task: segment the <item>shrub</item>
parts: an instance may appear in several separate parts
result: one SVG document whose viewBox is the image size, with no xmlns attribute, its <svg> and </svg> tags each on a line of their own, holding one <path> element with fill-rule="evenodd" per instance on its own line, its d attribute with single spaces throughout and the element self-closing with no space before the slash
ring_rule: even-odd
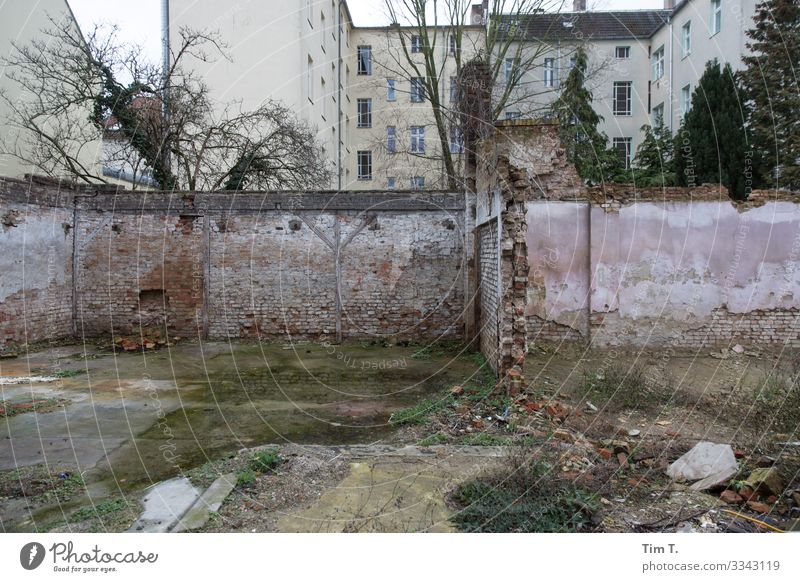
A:
<svg viewBox="0 0 800 582">
<path fill-rule="evenodd" d="M 249 468 L 245 468 L 240 470 L 236 472 L 236 486 L 240 488 L 247 488 L 251 487 L 255 484 L 256 480 L 256 474 L 253 470 Z"/>
<path fill-rule="evenodd" d="M 256 452 L 252 457 L 249 464 L 249 469 L 257 473 L 263 473 L 274 472 L 282 462 L 277 450 L 271 449 L 267 449 Z"/>
</svg>

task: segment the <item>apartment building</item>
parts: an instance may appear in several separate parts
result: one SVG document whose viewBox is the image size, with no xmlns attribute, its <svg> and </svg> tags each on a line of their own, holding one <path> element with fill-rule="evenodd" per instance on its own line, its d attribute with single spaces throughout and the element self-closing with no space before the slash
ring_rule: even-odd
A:
<svg viewBox="0 0 800 582">
<path fill-rule="evenodd" d="M 65 30 L 71 28 L 78 29 L 78 25 L 66 0 L 40 0 L 34 3 L 22 2 L 5 2 L 2 6 L 2 19 L 0 19 L 0 56 L 7 57 L 13 55 L 14 45 L 27 47 L 32 41 L 45 38 L 42 31 L 59 28 Z M 26 158 L 31 158 L 33 145 L 15 126 L 11 118 L 12 112 L 4 101 L 0 99 L 0 137 L 6 146 Z M 41 170 L 15 156 L 7 154 L 0 154 L 0 176 L 22 178 L 26 173 L 41 174 Z M 9 77 L 10 70 L 0 62 L 0 92 L 12 102 L 21 103 L 35 99 L 36 95 L 29 94 Z M 70 152 L 87 168 L 95 167 L 98 174 L 100 169 L 96 165 L 101 156 L 101 136 L 98 130 L 96 143 L 81 144 L 79 151 Z M 74 123 L 88 124 L 88 111 L 80 115 L 75 114 Z"/>
<path fill-rule="evenodd" d="M 439 140 L 429 103 L 405 56 L 406 49 L 415 60 L 419 41 L 413 29 L 392 25 L 384 27 L 355 27 L 345 0 L 247 0 L 223 6 L 212 0 L 170 0 L 170 41 L 175 45 L 181 27 L 219 31 L 233 60 L 191 63 L 203 73 L 215 99 L 221 103 L 239 99 L 245 107 L 254 107 L 268 97 L 293 105 L 299 117 L 315 126 L 335 175 L 330 188 L 354 190 L 443 188 L 446 184 Z M 717 59 L 740 69 L 756 0 L 665 0 L 663 10 L 586 11 L 586 0 L 575 0 L 572 12 L 532 14 L 515 24 L 525 31 L 520 40 L 536 57 L 519 82 L 519 98 L 509 100 L 502 117 L 533 117 L 545 114 L 568 74 L 578 45 L 585 48 L 589 57 L 588 83 L 594 95 L 596 109 L 603 118 L 601 129 L 629 163 L 642 139 L 641 126 L 659 120 L 675 130 L 708 60 Z M 455 96 L 453 83 L 457 69 L 456 50 L 464 63 L 481 47 L 487 19 L 487 2 L 473 6 L 471 22 L 457 46 L 446 26 L 431 31 L 428 36 L 435 39 L 439 92 L 447 106 Z M 451 128 L 447 146 L 460 164 L 462 144 L 456 128 Z M 508 72 L 513 71 L 514 58 L 503 64 Z"/>
</svg>

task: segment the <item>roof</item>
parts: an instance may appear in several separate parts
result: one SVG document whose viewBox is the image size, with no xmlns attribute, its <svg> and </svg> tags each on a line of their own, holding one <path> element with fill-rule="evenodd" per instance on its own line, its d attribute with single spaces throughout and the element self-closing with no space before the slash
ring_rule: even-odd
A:
<svg viewBox="0 0 800 582">
<path fill-rule="evenodd" d="M 586 39 L 601 40 L 612 40 L 650 38 L 668 19 L 672 10 L 635 10 L 631 11 L 618 11 L 558 13 L 542 13 L 523 16 L 521 32 L 526 40 L 544 41 Z M 499 26 L 507 30 L 513 21 L 514 16 L 504 15 Z"/>
</svg>

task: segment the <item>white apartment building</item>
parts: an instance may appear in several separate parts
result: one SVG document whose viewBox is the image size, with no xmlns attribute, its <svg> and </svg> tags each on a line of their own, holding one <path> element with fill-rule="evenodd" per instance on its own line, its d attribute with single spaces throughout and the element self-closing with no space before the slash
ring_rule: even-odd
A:
<svg viewBox="0 0 800 582">
<path fill-rule="evenodd" d="M 180 27 L 219 31 L 233 60 L 192 63 L 203 75 L 219 103 L 240 99 L 244 107 L 252 107 L 269 97 L 292 105 L 300 117 L 316 127 L 335 175 L 331 188 L 344 190 L 435 189 L 445 185 L 438 138 L 430 106 L 402 62 L 401 36 L 413 52 L 413 30 L 399 26 L 355 27 L 345 0 L 246 0 L 225 6 L 211 0 L 169 0 L 171 43 L 177 43 Z M 596 109 L 603 118 L 601 129 L 630 161 L 641 141 L 641 127 L 659 117 L 674 131 L 708 60 L 716 59 L 740 69 L 756 0 L 666 0 L 663 10 L 587 11 L 585 0 L 575 0 L 573 12 L 557 14 L 541 13 L 525 17 L 523 42 L 538 52 L 535 66 L 525 73 L 520 87 L 529 96 L 506 107 L 504 117 L 529 117 L 541 115 L 557 96 L 577 46 L 584 46 L 589 56 L 589 85 L 594 95 Z M 462 62 L 467 62 L 485 33 L 486 2 L 473 6 L 473 25 L 468 26 L 460 46 L 454 48 L 447 28 L 436 31 L 440 93 L 448 103 L 457 67 L 452 51 L 460 49 Z M 451 134 L 450 146 L 460 164 L 459 134 Z"/>
</svg>

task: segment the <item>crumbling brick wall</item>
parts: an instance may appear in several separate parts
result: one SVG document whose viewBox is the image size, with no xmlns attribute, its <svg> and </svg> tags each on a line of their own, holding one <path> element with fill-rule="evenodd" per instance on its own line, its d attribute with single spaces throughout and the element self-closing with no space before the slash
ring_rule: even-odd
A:
<svg viewBox="0 0 800 582">
<path fill-rule="evenodd" d="M 15 345 L 58 339 L 72 334 L 72 256 L 73 236 L 71 204 L 72 192 L 34 182 L 5 179 L 0 181 L 0 271 L 0 346 L 12 349 Z"/>
</svg>

